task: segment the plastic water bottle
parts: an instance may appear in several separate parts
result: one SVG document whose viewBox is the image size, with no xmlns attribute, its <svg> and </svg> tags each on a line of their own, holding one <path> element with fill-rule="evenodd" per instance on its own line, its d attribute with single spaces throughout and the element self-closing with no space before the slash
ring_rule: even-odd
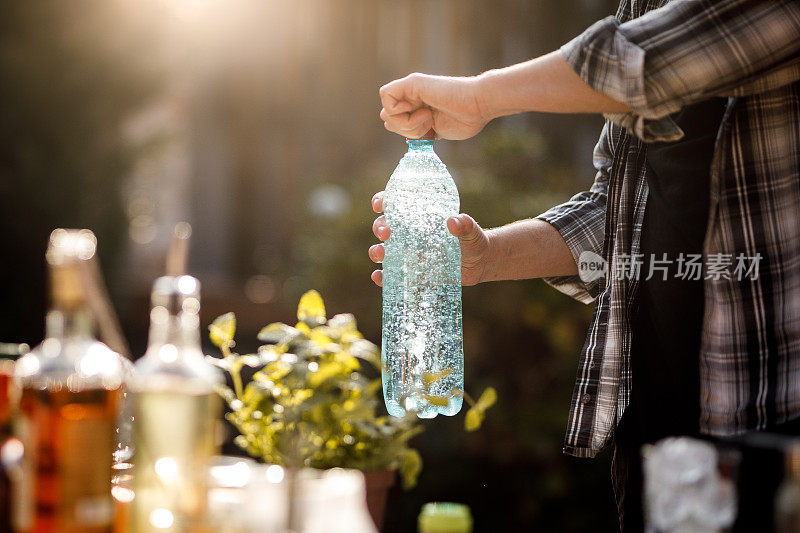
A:
<svg viewBox="0 0 800 533">
<path fill-rule="evenodd" d="M 385 217 L 391 233 L 385 244 L 385 257 L 383 263 L 383 324 L 382 345 L 384 397 L 389 414 L 401 418 L 409 410 L 421 418 L 432 418 L 439 414 L 453 416 L 461 410 L 463 386 L 463 359 L 460 251 L 458 239 L 447 230 L 446 219 L 459 213 L 459 198 L 456 186 L 446 167 L 433 150 L 433 139 L 409 140 L 409 149 L 393 172 L 385 189 L 383 202 Z"/>
</svg>

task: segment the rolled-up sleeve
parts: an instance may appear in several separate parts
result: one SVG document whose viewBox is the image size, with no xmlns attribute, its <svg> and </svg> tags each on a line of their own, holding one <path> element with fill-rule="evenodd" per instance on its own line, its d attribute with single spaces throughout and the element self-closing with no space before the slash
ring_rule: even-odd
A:
<svg viewBox="0 0 800 533">
<path fill-rule="evenodd" d="M 628 105 L 630 113 L 605 115 L 608 119 L 626 128 L 645 141 L 670 141 L 679 139 L 683 133 L 668 116 L 685 106 L 715 96 L 742 96 L 766 91 L 800 80 L 800 0 L 673 0 L 664 6 L 624 23 L 612 16 L 599 21 L 561 48 L 561 53 L 573 68 L 592 88 Z"/>
<path fill-rule="evenodd" d="M 595 180 L 589 190 L 577 194 L 568 201 L 552 208 L 536 217 L 549 223 L 559 232 L 569 248 L 577 264 L 582 253 L 589 251 L 601 256 L 603 251 L 605 229 L 608 180 L 612 161 L 612 151 L 610 143 L 609 126 L 608 121 L 603 129 L 593 155 L 593 163 L 596 170 Z M 584 282 L 578 275 L 543 278 L 546 282 L 561 292 L 587 304 L 593 302 L 597 297 L 605 278 Z"/>
</svg>

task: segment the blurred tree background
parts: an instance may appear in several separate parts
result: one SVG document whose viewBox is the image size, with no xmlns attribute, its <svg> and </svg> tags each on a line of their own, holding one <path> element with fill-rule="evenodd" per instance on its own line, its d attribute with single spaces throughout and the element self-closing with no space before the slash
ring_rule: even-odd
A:
<svg viewBox="0 0 800 533">
<path fill-rule="evenodd" d="M 373 267 L 365 252 L 372 243 L 370 197 L 383 186 L 406 147 L 400 138 L 384 131 L 378 116 L 378 86 L 413 71 L 466 76 L 552 51 L 596 20 L 613 12 L 613 0 L 300 0 L 293 2 L 242 0 L 35 0 L 0 4 L 0 233 L 2 289 L 0 293 L 0 342 L 40 342 L 47 294 L 43 256 L 48 234 L 55 227 L 88 227 L 96 232 L 106 279 L 133 351 L 140 355 L 146 343 L 149 285 L 162 271 L 172 225 L 187 219 L 195 229 L 189 268 L 203 283 L 204 323 L 229 310 L 240 318 L 240 351 L 255 347 L 257 328 L 270 322 L 291 320 L 300 294 L 311 287 L 320 290 L 331 312 L 354 312 L 366 337 L 380 342 L 380 291 L 368 279 Z M 500 398 L 480 433 L 464 434 L 461 418 L 425 421 L 426 432 L 414 441 L 426 461 L 419 486 L 408 494 L 397 488 L 391 493 L 386 531 L 412 531 L 423 501 L 461 501 L 471 505 L 478 531 L 596 531 L 616 528 L 607 454 L 592 462 L 565 457 L 560 451 L 579 351 L 591 311 L 538 281 L 496 283 L 463 290 L 467 390 L 496 386 Z M 602 123 L 599 117 L 526 115 L 499 120 L 471 141 L 436 144 L 460 188 L 462 209 L 488 228 L 535 215 L 591 185 L 591 151 Z"/>
</svg>

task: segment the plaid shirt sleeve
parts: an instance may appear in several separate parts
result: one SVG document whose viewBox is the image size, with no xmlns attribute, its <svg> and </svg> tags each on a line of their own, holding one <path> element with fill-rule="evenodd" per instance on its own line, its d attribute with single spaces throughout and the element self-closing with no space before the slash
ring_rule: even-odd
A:
<svg viewBox="0 0 800 533">
<path fill-rule="evenodd" d="M 608 182 L 612 161 L 612 147 L 610 143 L 609 124 L 607 121 L 593 154 L 593 164 L 597 172 L 593 184 L 589 190 L 579 193 L 566 202 L 550 209 L 536 218 L 546 221 L 557 229 L 569 247 L 577 264 L 582 251 L 590 251 L 602 257 L 603 250 L 606 216 L 606 202 Z M 591 303 L 598 297 L 604 277 L 587 283 L 581 280 L 579 276 L 568 276 L 543 278 L 546 282 L 558 290 L 584 303 Z"/>
<path fill-rule="evenodd" d="M 715 96 L 740 96 L 760 93 L 800 79 L 800 0 L 674 0 L 661 7 L 622 24 L 615 16 L 601 20 L 561 48 L 562 54 L 579 75 L 593 88 L 629 106 L 633 112 L 624 114 L 610 114 L 605 117 L 626 128 L 645 141 L 673 141 L 682 137 L 682 132 L 668 116 L 685 106 Z"/>
</svg>

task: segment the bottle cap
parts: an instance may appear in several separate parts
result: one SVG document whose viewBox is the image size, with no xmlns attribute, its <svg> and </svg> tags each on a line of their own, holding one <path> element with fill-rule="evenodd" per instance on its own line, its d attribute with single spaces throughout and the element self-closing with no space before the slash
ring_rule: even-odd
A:
<svg viewBox="0 0 800 533">
<path fill-rule="evenodd" d="M 73 309 L 85 305 L 87 296 L 84 275 L 83 265 L 93 258 L 96 251 L 97 241 L 95 235 L 89 230 L 69 230 L 60 228 L 52 231 L 46 254 L 46 259 L 50 269 L 50 287 L 53 306 L 60 309 Z"/>
<path fill-rule="evenodd" d="M 421 140 L 435 140 L 436 138 L 436 133 L 435 131 L 432 127 L 426 134 L 419 138 L 418 139 L 406 138 L 406 141 Z"/>
<path fill-rule="evenodd" d="M 453 503 L 428 503 L 423 506 L 418 519 L 418 529 L 420 533 L 470 533 L 472 530 L 472 518 L 470 512 L 469 507 L 463 504 Z"/>
<path fill-rule="evenodd" d="M 51 233 L 46 255 L 47 263 L 52 266 L 59 266 L 65 263 L 90 260 L 96 252 L 97 240 L 93 232 L 87 229 L 75 230 L 70 230 L 58 228 Z"/>
</svg>

